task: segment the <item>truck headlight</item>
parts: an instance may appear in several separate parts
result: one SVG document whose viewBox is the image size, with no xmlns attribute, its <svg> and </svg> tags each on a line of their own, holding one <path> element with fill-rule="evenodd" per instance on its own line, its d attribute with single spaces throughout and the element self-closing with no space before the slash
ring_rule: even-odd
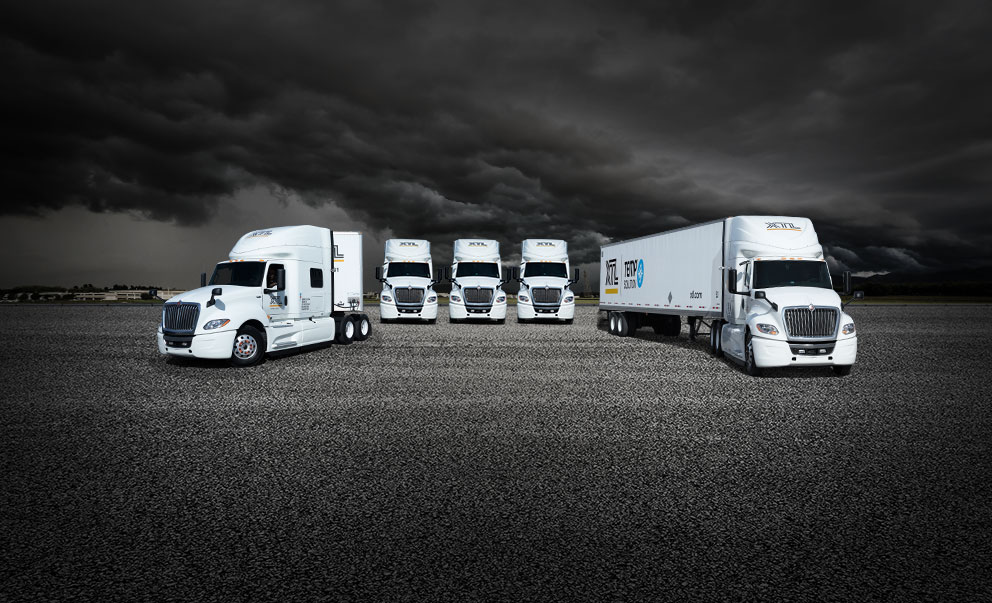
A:
<svg viewBox="0 0 992 603">
<path fill-rule="evenodd" d="M 505 295 L 501 295 L 496 298 L 496 303 L 501 303 L 505 302 L 506 298 Z"/>
<path fill-rule="evenodd" d="M 203 330 L 211 330 L 219 328 L 226 325 L 231 321 L 228 319 L 216 319 L 208 322 L 203 325 Z"/>
<path fill-rule="evenodd" d="M 382 301 L 391 302 L 392 300 L 391 296 L 382 293 L 381 298 Z"/>
<path fill-rule="evenodd" d="M 529 299 L 527 295 L 523 294 L 518 294 L 518 300 L 521 301 L 525 302 L 529 302 Z"/>
<path fill-rule="evenodd" d="M 565 297 L 564 302 L 565 303 L 572 303 L 574 300 L 574 296 L 568 295 L 570 296 Z"/>
<path fill-rule="evenodd" d="M 455 294 L 451 294 L 450 296 L 450 300 L 456 302 L 461 302 L 461 300 L 460 296 Z"/>
<path fill-rule="evenodd" d="M 770 335 L 778 335 L 779 331 L 775 325 L 767 324 L 757 324 L 756 327 L 759 332 Z"/>
<path fill-rule="evenodd" d="M 429 297 L 428 296 L 427 303 L 434 303 L 437 301 L 437 297 L 435 295 L 433 295 Z"/>
<path fill-rule="evenodd" d="M 845 324 L 842 330 L 842 334 L 847 335 L 852 334 L 856 332 L 855 325 L 854 323 Z"/>
</svg>

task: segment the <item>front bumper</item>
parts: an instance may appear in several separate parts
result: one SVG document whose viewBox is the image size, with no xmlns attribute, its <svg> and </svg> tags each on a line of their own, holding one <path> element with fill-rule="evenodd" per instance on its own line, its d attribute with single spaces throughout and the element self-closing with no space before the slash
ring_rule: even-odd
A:
<svg viewBox="0 0 992 603">
<path fill-rule="evenodd" d="M 437 302 L 424 304 L 418 312 L 400 311 L 394 302 L 390 302 L 380 301 L 380 317 L 388 320 L 399 319 L 408 319 L 412 320 L 423 319 L 431 320 L 437 318 L 438 308 Z"/>
<path fill-rule="evenodd" d="M 189 340 L 188 347 L 179 347 L 169 346 L 163 333 L 160 329 L 157 334 L 158 347 L 160 354 L 185 357 L 192 357 L 208 359 L 227 359 L 232 356 L 234 340 L 237 333 L 236 329 L 214 333 L 207 333 L 195 335 L 190 338 L 183 338 Z"/>
<path fill-rule="evenodd" d="M 469 312 L 466 308 L 464 302 L 452 302 L 448 305 L 450 318 L 458 320 L 468 319 L 479 320 L 501 320 L 505 319 L 507 306 L 505 302 L 501 303 L 496 303 L 486 312 Z"/>
<path fill-rule="evenodd" d="M 526 320 L 539 319 L 546 319 L 569 320 L 574 318 L 575 307 L 574 303 L 562 303 L 557 309 L 551 312 L 537 311 L 532 302 L 522 302 L 518 300 L 516 310 L 518 318 Z"/>
<path fill-rule="evenodd" d="M 828 343 L 821 346 L 809 346 L 795 342 L 757 337 L 752 337 L 755 363 L 759 368 L 767 368 L 797 366 L 820 366 L 851 365 L 855 363 L 857 352 L 857 337 L 841 339 L 834 342 L 832 352 Z M 807 348 L 807 354 L 797 353 L 801 348 Z M 828 351 L 820 354 L 820 349 Z"/>
</svg>

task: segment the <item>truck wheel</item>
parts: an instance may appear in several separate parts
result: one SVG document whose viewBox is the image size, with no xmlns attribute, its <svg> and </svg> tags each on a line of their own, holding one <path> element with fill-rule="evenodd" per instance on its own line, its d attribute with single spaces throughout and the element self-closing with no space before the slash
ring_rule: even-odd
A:
<svg viewBox="0 0 992 603">
<path fill-rule="evenodd" d="M 607 320 L 608 332 L 612 335 L 617 335 L 616 325 L 617 321 L 615 312 L 609 311 L 607 316 Z"/>
<path fill-rule="evenodd" d="M 749 376 L 756 377 L 761 377 L 761 370 L 755 363 L 753 349 L 753 343 L 750 331 L 746 332 L 745 345 L 745 363 L 744 367 L 745 371 Z"/>
<path fill-rule="evenodd" d="M 336 340 L 338 344 L 345 345 L 351 344 L 354 340 L 356 331 L 356 326 L 351 317 L 344 317 L 337 335 Z"/>
<path fill-rule="evenodd" d="M 256 328 L 249 325 L 244 325 L 239 329 L 235 338 L 232 351 L 231 362 L 232 366 L 245 367 L 252 366 L 260 363 L 264 357 L 266 346 L 265 335 Z"/>
<path fill-rule="evenodd" d="M 711 323 L 713 331 L 713 339 L 714 343 L 713 354 L 715 358 L 721 358 L 725 355 L 722 349 L 722 332 L 723 320 L 715 320 Z"/>
<path fill-rule="evenodd" d="M 846 376 L 850 375 L 852 369 L 852 365 L 835 365 L 831 367 L 836 376 Z"/>
<path fill-rule="evenodd" d="M 371 323 L 367 315 L 362 314 L 357 317 L 356 323 L 355 340 L 358 341 L 363 341 L 367 340 L 371 333 Z"/>
<path fill-rule="evenodd" d="M 662 330 L 662 334 L 671 337 L 677 337 L 681 331 L 681 318 L 678 316 L 663 316 Z"/>
<path fill-rule="evenodd" d="M 697 317 L 689 317 L 687 320 L 689 327 L 689 337 L 690 341 L 695 341 L 697 332 Z"/>
<path fill-rule="evenodd" d="M 617 335 L 621 337 L 626 337 L 631 334 L 630 323 L 627 315 L 623 312 L 617 312 Z"/>
</svg>

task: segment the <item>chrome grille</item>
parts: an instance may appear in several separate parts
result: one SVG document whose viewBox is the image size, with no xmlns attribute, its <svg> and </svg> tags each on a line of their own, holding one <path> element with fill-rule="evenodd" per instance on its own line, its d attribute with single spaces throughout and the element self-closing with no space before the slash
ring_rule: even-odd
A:
<svg viewBox="0 0 992 603">
<path fill-rule="evenodd" d="M 425 290 L 424 288 L 402 287 L 393 288 L 396 303 L 403 304 L 422 305 L 424 298 Z"/>
<path fill-rule="evenodd" d="M 786 328 L 790 337 L 833 337 L 836 333 L 839 317 L 837 308 L 823 307 L 817 307 L 811 310 L 807 307 L 785 308 L 784 315 Z"/>
<path fill-rule="evenodd" d="M 200 310 L 200 304 L 196 303 L 180 303 L 163 304 L 163 329 L 170 331 L 184 331 L 191 332 L 195 330 L 197 320 Z"/>
<path fill-rule="evenodd" d="M 559 305 L 561 298 L 561 288 L 541 287 L 532 287 L 530 290 L 532 299 L 534 304 L 555 305 Z"/>
<path fill-rule="evenodd" d="M 462 289 L 464 299 L 466 304 L 481 305 L 491 305 L 492 303 L 494 293 L 494 289 L 490 288 L 472 287 L 468 287 Z"/>
</svg>

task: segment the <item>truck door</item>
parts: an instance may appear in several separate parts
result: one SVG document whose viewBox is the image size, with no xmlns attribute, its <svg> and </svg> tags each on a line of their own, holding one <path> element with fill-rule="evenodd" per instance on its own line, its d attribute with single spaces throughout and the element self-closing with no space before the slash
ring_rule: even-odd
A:
<svg viewBox="0 0 992 603">
<path fill-rule="evenodd" d="M 262 300 L 263 311 L 273 319 L 283 318 L 287 311 L 287 290 L 280 291 L 276 290 L 268 293 L 263 293 Z M 285 268 L 283 264 L 271 263 L 267 265 L 264 290 L 275 290 L 277 286 L 277 278 L 276 274 L 277 270 Z M 285 280 L 289 280 L 289 274 Z"/>
</svg>

